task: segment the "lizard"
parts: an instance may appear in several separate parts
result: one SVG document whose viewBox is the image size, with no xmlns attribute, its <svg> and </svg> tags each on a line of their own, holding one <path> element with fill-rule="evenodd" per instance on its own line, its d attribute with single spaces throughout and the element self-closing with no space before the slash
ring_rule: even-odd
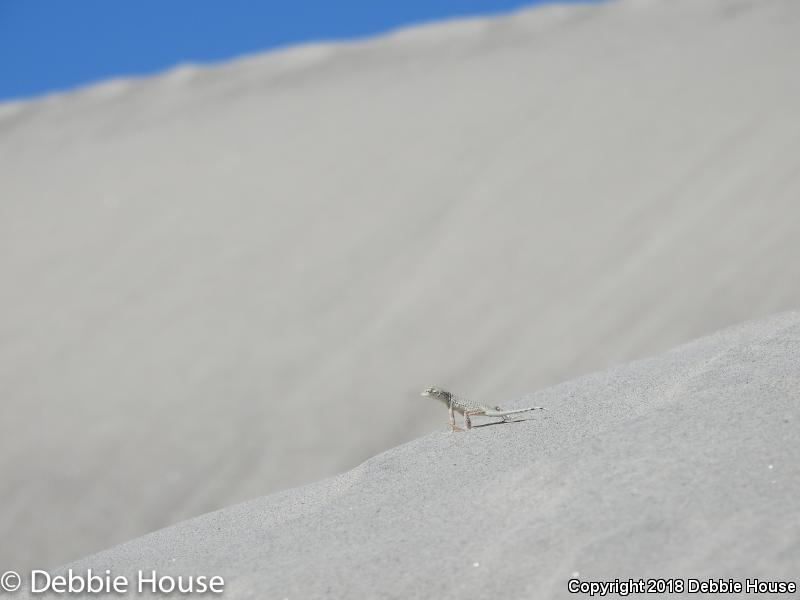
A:
<svg viewBox="0 0 800 600">
<path fill-rule="evenodd" d="M 449 423 L 452 431 L 464 431 L 456 426 L 454 412 L 458 412 L 463 415 L 466 429 L 468 430 L 472 428 L 471 416 L 478 416 L 497 417 L 503 420 L 498 422 L 509 422 L 508 417 L 518 414 L 535 410 L 546 410 L 542 407 L 534 407 L 519 409 L 507 410 L 498 406 L 492 407 L 482 405 L 471 402 L 443 389 L 435 387 L 430 387 L 421 393 L 422 396 L 429 397 L 439 400 L 448 406 L 449 414 Z"/>
</svg>

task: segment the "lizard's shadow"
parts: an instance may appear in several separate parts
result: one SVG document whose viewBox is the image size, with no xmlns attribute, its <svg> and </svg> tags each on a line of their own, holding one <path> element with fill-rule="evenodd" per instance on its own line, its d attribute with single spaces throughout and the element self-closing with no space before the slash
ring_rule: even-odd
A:
<svg viewBox="0 0 800 600">
<path fill-rule="evenodd" d="M 516 419 L 508 421 L 501 421 L 503 420 L 493 422 L 473 425 L 473 428 L 477 428 L 493 426 L 504 425 L 509 425 L 517 423 L 521 423 L 536 420 L 531 418 L 525 418 L 521 419 Z"/>
</svg>

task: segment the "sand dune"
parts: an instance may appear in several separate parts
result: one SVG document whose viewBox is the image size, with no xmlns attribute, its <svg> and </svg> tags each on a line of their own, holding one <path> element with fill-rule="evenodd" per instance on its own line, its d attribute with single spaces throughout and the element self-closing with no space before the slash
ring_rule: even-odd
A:
<svg viewBox="0 0 800 600">
<path fill-rule="evenodd" d="M 110 569 L 116 574 L 155 570 L 159 575 L 221 575 L 225 581 L 225 598 L 568 598 L 567 580 L 595 581 L 648 578 L 709 579 L 797 581 L 800 531 L 800 447 L 797 443 L 797 423 L 800 418 L 800 313 L 792 312 L 732 328 L 658 356 L 564 383 L 516 402 L 519 407 L 533 401 L 550 409 L 519 423 L 476 428 L 464 435 L 440 431 L 384 453 L 340 476 L 212 513 L 133 541 L 70 566 L 75 574 Z"/>
<path fill-rule="evenodd" d="M 800 3 L 789 1 L 627 1 L 598 6 L 556 7 L 405 31 L 359 43 L 315 46 L 259 56 L 212 68 L 187 67 L 149 79 L 115 82 L 0 110 L 0 374 L 3 416 L 0 422 L 0 565 L 48 568 L 198 514 L 345 471 L 379 452 L 433 430 L 446 416 L 418 396 L 419 388 L 436 383 L 497 404 L 572 377 L 652 354 L 727 325 L 800 305 L 798 206 L 800 181 Z M 506 512 L 517 498 L 556 512 L 563 496 L 547 499 L 535 491 L 543 477 L 546 490 L 599 464 L 584 456 L 578 440 L 595 435 L 578 413 L 590 400 L 573 403 L 547 392 L 561 410 L 524 426 L 488 429 L 470 439 L 433 436 L 376 459 L 348 475 L 300 492 L 322 498 L 355 477 L 409 495 L 389 466 L 400 456 L 409 464 L 460 448 L 470 457 L 494 449 L 516 460 L 525 449 L 547 456 L 557 436 L 578 462 L 572 475 L 556 470 L 495 471 L 495 458 L 480 459 L 475 469 L 505 490 L 522 490 L 505 500 L 484 482 L 491 518 L 466 505 L 477 530 L 456 515 L 449 543 L 474 535 L 525 536 Z M 478 577 L 452 556 L 433 566 L 419 573 L 452 591 Z M 627 423 L 640 410 L 651 433 L 675 412 L 615 408 L 610 397 L 586 414 Z M 562 547 L 544 559 L 550 573 L 590 569 L 592 547 Z M 475 480 L 442 464 L 426 474 L 445 477 L 440 498 L 453 501 L 449 485 Z M 635 428 L 633 442 L 618 441 L 607 450 L 624 460 L 649 441 Z M 256 502 L 250 510 L 296 502 L 298 491 Z M 574 482 L 574 491 L 592 496 L 599 482 Z M 559 535 L 542 520 L 536 544 Z M 414 575 L 391 571 L 392 555 L 380 559 L 398 583 Z M 753 425 L 737 403 L 735 428 Z M 732 537 L 724 532 L 707 541 L 709 552 Z M 530 571 L 507 576 L 526 589 Z M 667 456 L 671 477 L 680 478 L 680 463 Z M 596 382 L 600 394 L 628 389 Z M 479 543 L 462 548 L 482 562 Z M 606 437 L 584 439 L 600 452 Z M 256 586 L 243 575 L 240 596 Z M 481 586 L 501 581 L 481 574 Z M 446 518 L 440 505 L 429 520 Z M 725 428 L 732 450 L 740 442 Z"/>
</svg>

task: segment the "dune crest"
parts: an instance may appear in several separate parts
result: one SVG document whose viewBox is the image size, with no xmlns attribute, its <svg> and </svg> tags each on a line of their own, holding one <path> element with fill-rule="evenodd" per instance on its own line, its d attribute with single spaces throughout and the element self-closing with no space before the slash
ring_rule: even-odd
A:
<svg viewBox="0 0 800 600">
<path fill-rule="evenodd" d="M 471 598 L 568 598 L 567 580 L 599 581 L 649 578 L 796 581 L 800 452 L 796 434 L 800 413 L 800 312 L 791 312 L 730 328 L 663 354 L 567 382 L 516 401 L 519 407 L 533 401 L 549 409 L 523 422 L 475 428 L 467 434 L 439 431 L 378 455 L 343 475 L 211 513 L 133 541 L 63 568 L 133 572 L 145 566 L 160 573 L 223 575 L 226 598 L 387 598 L 410 597 Z"/>
</svg>

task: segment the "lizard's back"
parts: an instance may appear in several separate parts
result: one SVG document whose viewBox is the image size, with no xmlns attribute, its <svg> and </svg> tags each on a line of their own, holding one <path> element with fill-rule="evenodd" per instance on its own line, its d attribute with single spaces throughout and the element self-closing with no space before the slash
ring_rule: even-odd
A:
<svg viewBox="0 0 800 600">
<path fill-rule="evenodd" d="M 454 409 L 462 413 L 465 411 L 474 412 L 481 412 L 490 408 L 470 401 L 454 394 L 450 394 Z"/>
</svg>

